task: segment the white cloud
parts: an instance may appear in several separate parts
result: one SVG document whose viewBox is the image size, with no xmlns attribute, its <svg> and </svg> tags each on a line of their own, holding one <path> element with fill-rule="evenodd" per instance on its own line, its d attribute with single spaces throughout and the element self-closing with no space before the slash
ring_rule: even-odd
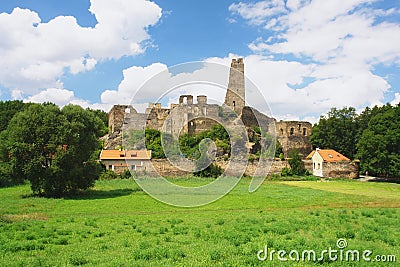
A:
<svg viewBox="0 0 400 267">
<path fill-rule="evenodd" d="M 395 95 L 394 100 L 390 103 L 393 105 L 400 105 L 400 93 L 395 93 Z"/>
<path fill-rule="evenodd" d="M 0 83 L 7 88 L 17 88 L 25 94 L 36 94 L 42 88 L 60 87 L 59 78 L 67 71 L 73 74 L 93 69 L 98 61 L 121 58 L 123 56 L 132 56 L 142 53 L 146 48 L 145 40 L 149 40 L 148 27 L 156 24 L 161 16 L 161 8 L 152 2 L 143 0 L 116 0 L 112 1 L 104 0 L 91 0 L 90 12 L 94 14 L 97 21 L 96 27 L 81 27 L 73 16 L 59 16 L 45 23 L 41 21 L 39 14 L 27 9 L 16 8 L 10 13 L 0 13 L 0 70 Z"/>
<path fill-rule="evenodd" d="M 392 88 L 386 79 L 373 73 L 377 64 L 384 64 L 398 69 L 400 65 L 400 24 L 392 21 L 385 20 L 385 16 L 398 14 L 399 8 L 390 8 L 386 10 L 374 9 L 373 3 L 377 1 L 359 0 L 338 1 L 334 0 L 282 0 L 280 1 L 264 1 L 248 4 L 241 3 L 231 5 L 230 10 L 233 14 L 238 14 L 250 24 L 256 24 L 263 28 L 273 32 L 273 34 L 265 38 L 259 38 L 248 46 L 255 52 L 270 55 L 294 55 L 291 62 L 266 60 L 261 57 L 254 57 L 255 61 L 247 59 L 247 67 L 249 76 L 254 76 L 254 82 L 262 81 L 261 86 L 263 91 L 267 92 L 273 110 L 278 116 L 289 117 L 295 114 L 301 117 L 313 116 L 312 113 L 322 113 L 333 107 L 353 106 L 357 108 L 382 103 L 385 94 Z M 277 8 L 286 2 L 285 10 Z M 292 89 L 290 85 L 297 84 L 298 90 Z M 257 10 L 255 6 L 261 6 L 266 8 Z M 301 79 L 308 79 L 304 84 L 302 84 Z M 293 83 L 292 78 L 301 81 Z M 252 64 L 258 65 L 254 70 Z"/>
<path fill-rule="evenodd" d="M 102 103 L 113 104 L 128 104 L 132 102 L 132 98 L 146 81 L 155 75 L 167 70 L 167 66 L 163 64 L 159 63 L 155 63 L 146 67 L 142 67 L 134 66 L 127 69 L 123 70 L 123 76 L 124 78 L 119 85 L 117 90 L 108 90 L 104 91 L 101 95 L 101 99 Z M 162 92 L 164 84 L 160 82 L 160 87 L 151 89 L 156 92 L 156 99 L 152 100 L 154 101 L 161 95 L 157 91 Z M 147 95 L 142 95 L 143 98 L 147 98 L 151 99 L 152 95 L 150 91 L 146 91 Z"/>
<path fill-rule="evenodd" d="M 99 109 L 107 111 L 113 106 L 111 104 L 103 103 L 91 103 L 85 100 L 76 97 L 73 91 L 67 89 L 61 88 L 49 88 L 38 93 L 23 99 L 24 102 L 42 103 L 46 102 L 50 102 L 62 107 L 69 104 L 77 105 L 81 106 L 85 108 Z M 15 92 L 15 94 L 19 94 L 17 99 L 22 99 L 22 95 L 20 91 Z"/>
<path fill-rule="evenodd" d="M 285 6 L 284 1 L 278 0 L 271 0 L 267 1 L 262 1 L 255 3 L 241 3 L 243 2 L 231 4 L 229 7 L 229 11 L 236 13 L 248 20 L 253 24 L 258 25 L 262 24 L 265 20 L 265 18 L 281 13 L 285 13 Z"/>
<path fill-rule="evenodd" d="M 63 89 L 53 88 L 49 88 L 35 95 L 31 96 L 24 100 L 26 102 L 42 103 L 47 102 L 51 102 L 57 104 L 55 105 L 63 106 L 68 104 L 72 101 L 75 100 L 74 92 L 69 90 Z"/>
<path fill-rule="evenodd" d="M 23 92 L 21 90 L 15 89 L 13 91 L 12 89 L 11 96 L 13 100 L 20 100 L 24 97 L 22 95 Z"/>
</svg>

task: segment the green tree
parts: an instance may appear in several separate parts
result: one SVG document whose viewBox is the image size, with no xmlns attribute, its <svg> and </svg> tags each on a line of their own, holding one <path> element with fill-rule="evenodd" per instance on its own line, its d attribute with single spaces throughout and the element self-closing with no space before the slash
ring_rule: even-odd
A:
<svg viewBox="0 0 400 267">
<path fill-rule="evenodd" d="M 308 172 L 307 171 L 304 166 L 304 164 L 302 160 L 302 156 L 301 155 L 297 149 L 294 149 L 289 152 L 289 157 L 288 162 L 291 168 L 291 173 L 295 175 L 304 175 Z"/>
<path fill-rule="evenodd" d="M 87 107 L 87 111 L 91 112 L 92 113 L 99 119 L 103 122 L 101 124 L 102 128 L 100 134 L 100 136 L 103 136 L 107 134 L 108 132 L 108 113 L 102 110 L 96 110 L 88 108 Z"/>
<path fill-rule="evenodd" d="M 328 112 L 327 117 L 321 115 L 319 122 L 313 126 L 310 141 L 314 148 L 317 147 L 328 149 L 333 149 L 341 153 L 350 158 L 354 158 L 357 150 L 356 145 L 358 141 L 357 138 L 358 129 L 357 120 L 357 113 L 353 107 L 346 107 L 342 109 L 333 108 Z"/>
<path fill-rule="evenodd" d="M 24 107 L 29 104 L 24 104 L 23 102 L 18 100 L 13 100 L 15 101 L 0 101 L 0 132 L 6 129 L 13 116 L 17 113 L 23 110 Z"/>
<path fill-rule="evenodd" d="M 213 163 L 212 162 L 212 151 L 210 151 L 211 145 L 210 147 L 212 140 L 210 139 L 203 139 L 206 141 L 201 142 L 199 146 L 200 155 L 199 157 L 196 161 L 196 170 L 194 173 L 195 176 L 206 177 L 211 177 L 216 178 L 220 176 L 223 172 L 221 168 Z"/>
<path fill-rule="evenodd" d="M 146 129 L 145 132 L 145 143 L 146 147 L 148 150 L 152 150 L 152 157 L 155 158 L 165 158 L 165 155 L 162 147 L 161 132 L 157 130 L 153 129 Z"/>
<path fill-rule="evenodd" d="M 373 175 L 400 177 L 400 125 L 399 121 L 400 115 L 400 106 L 393 107 L 388 104 L 380 108 L 376 108 L 369 121 L 367 127 L 363 132 L 357 145 L 358 151 L 357 156 L 361 162 L 361 171 L 364 172 L 368 171 L 368 172 Z"/>
<path fill-rule="evenodd" d="M 93 154 L 100 146 L 98 139 L 105 124 L 91 112 L 80 107 L 70 105 L 65 107 L 61 110 L 53 104 L 32 104 L 26 109 L 16 114 L 10 122 L 7 128 L 7 142 L 9 157 L 8 163 L 12 170 L 12 175 L 17 179 L 25 179 L 30 181 L 32 190 L 35 194 L 58 197 L 82 189 L 86 189 L 92 186 L 100 170 L 99 164 L 95 160 Z"/>
</svg>

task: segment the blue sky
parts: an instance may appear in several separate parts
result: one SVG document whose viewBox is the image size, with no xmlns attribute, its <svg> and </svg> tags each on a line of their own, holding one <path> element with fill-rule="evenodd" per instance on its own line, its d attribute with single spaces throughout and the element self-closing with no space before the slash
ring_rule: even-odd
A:
<svg viewBox="0 0 400 267">
<path fill-rule="evenodd" d="M 247 76 L 255 83 L 266 98 L 274 115 L 279 119 L 304 119 L 314 121 L 331 107 L 353 106 L 357 108 L 389 102 L 394 104 L 400 102 L 400 2 L 390 0 L 377 1 L 359 0 L 295 0 L 241 1 L 190 1 L 96 0 L 47 1 L 41 0 L 24 1 L 1 1 L 0 6 L 0 82 L 0 100 L 19 99 L 36 102 L 51 101 L 61 105 L 72 103 L 87 107 L 109 109 L 111 105 L 125 102 L 131 98 L 144 80 L 173 65 L 186 62 L 204 60 L 228 65 L 231 57 L 244 56 Z"/>
</svg>

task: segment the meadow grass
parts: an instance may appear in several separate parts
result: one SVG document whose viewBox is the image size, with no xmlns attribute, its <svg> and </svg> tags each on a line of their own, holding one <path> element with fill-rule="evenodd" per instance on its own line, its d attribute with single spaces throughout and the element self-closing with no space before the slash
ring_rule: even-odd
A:
<svg viewBox="0 0 400 267">
<path fill-rule="evenodd" d="M 395 184 L 336 181 L 325 182 L 311 181 L 291 182 L 267 181 L 254 193 L 247 192 L 250 179 L 243 179 L 232 192 L 212 204 L 195 208 L 181 208 L 169 206 L 153 199 L 140 189 L 133 180 L 98 181 L 93 189 L 69 198 L 59 199 L 48 199 L 31 196 L 28 185 L 0 189 L 0 266 L 222 266 L 376 266 L 378 262 L 336 262 L 325 259 L 320 262 L 281 262 L 277 260 L 261 262 L 257 259 L 257 252 L 265 247 L 277 250 L 298 250 L 313 249 L 318 252 L 330 247 L 335 248 L 337 239 L 344 238 L 348 241 L 348 249 L 372 250 L 374 255 L 396 255 L 398 264 L 400 257 L 400 186 Z M 184 178 L 175 180 L 177 184 L 189 186 L 202 185 L 210 181 L 197 178 Z M 396 266 L 396 263 L 386 263 L 381 266 Z"/>
</svg>

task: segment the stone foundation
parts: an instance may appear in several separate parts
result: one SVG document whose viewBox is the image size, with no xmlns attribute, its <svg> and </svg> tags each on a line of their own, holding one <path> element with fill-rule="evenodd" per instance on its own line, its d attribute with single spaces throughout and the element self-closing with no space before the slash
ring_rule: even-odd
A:
<svg viewBox="0 0 400 267">
<path fill-rule="evenodd" d="M 324 161 L 322 170 L 323 174 L 323 177 L 338 178 L 346 178 L 355 179 L 359 178 L 359 162 L 357 161 L 353 161 L 349 162 L 347 161 L 344 161 L 340 162 L 329 162 L 325 163 Z"/>
</svg>

